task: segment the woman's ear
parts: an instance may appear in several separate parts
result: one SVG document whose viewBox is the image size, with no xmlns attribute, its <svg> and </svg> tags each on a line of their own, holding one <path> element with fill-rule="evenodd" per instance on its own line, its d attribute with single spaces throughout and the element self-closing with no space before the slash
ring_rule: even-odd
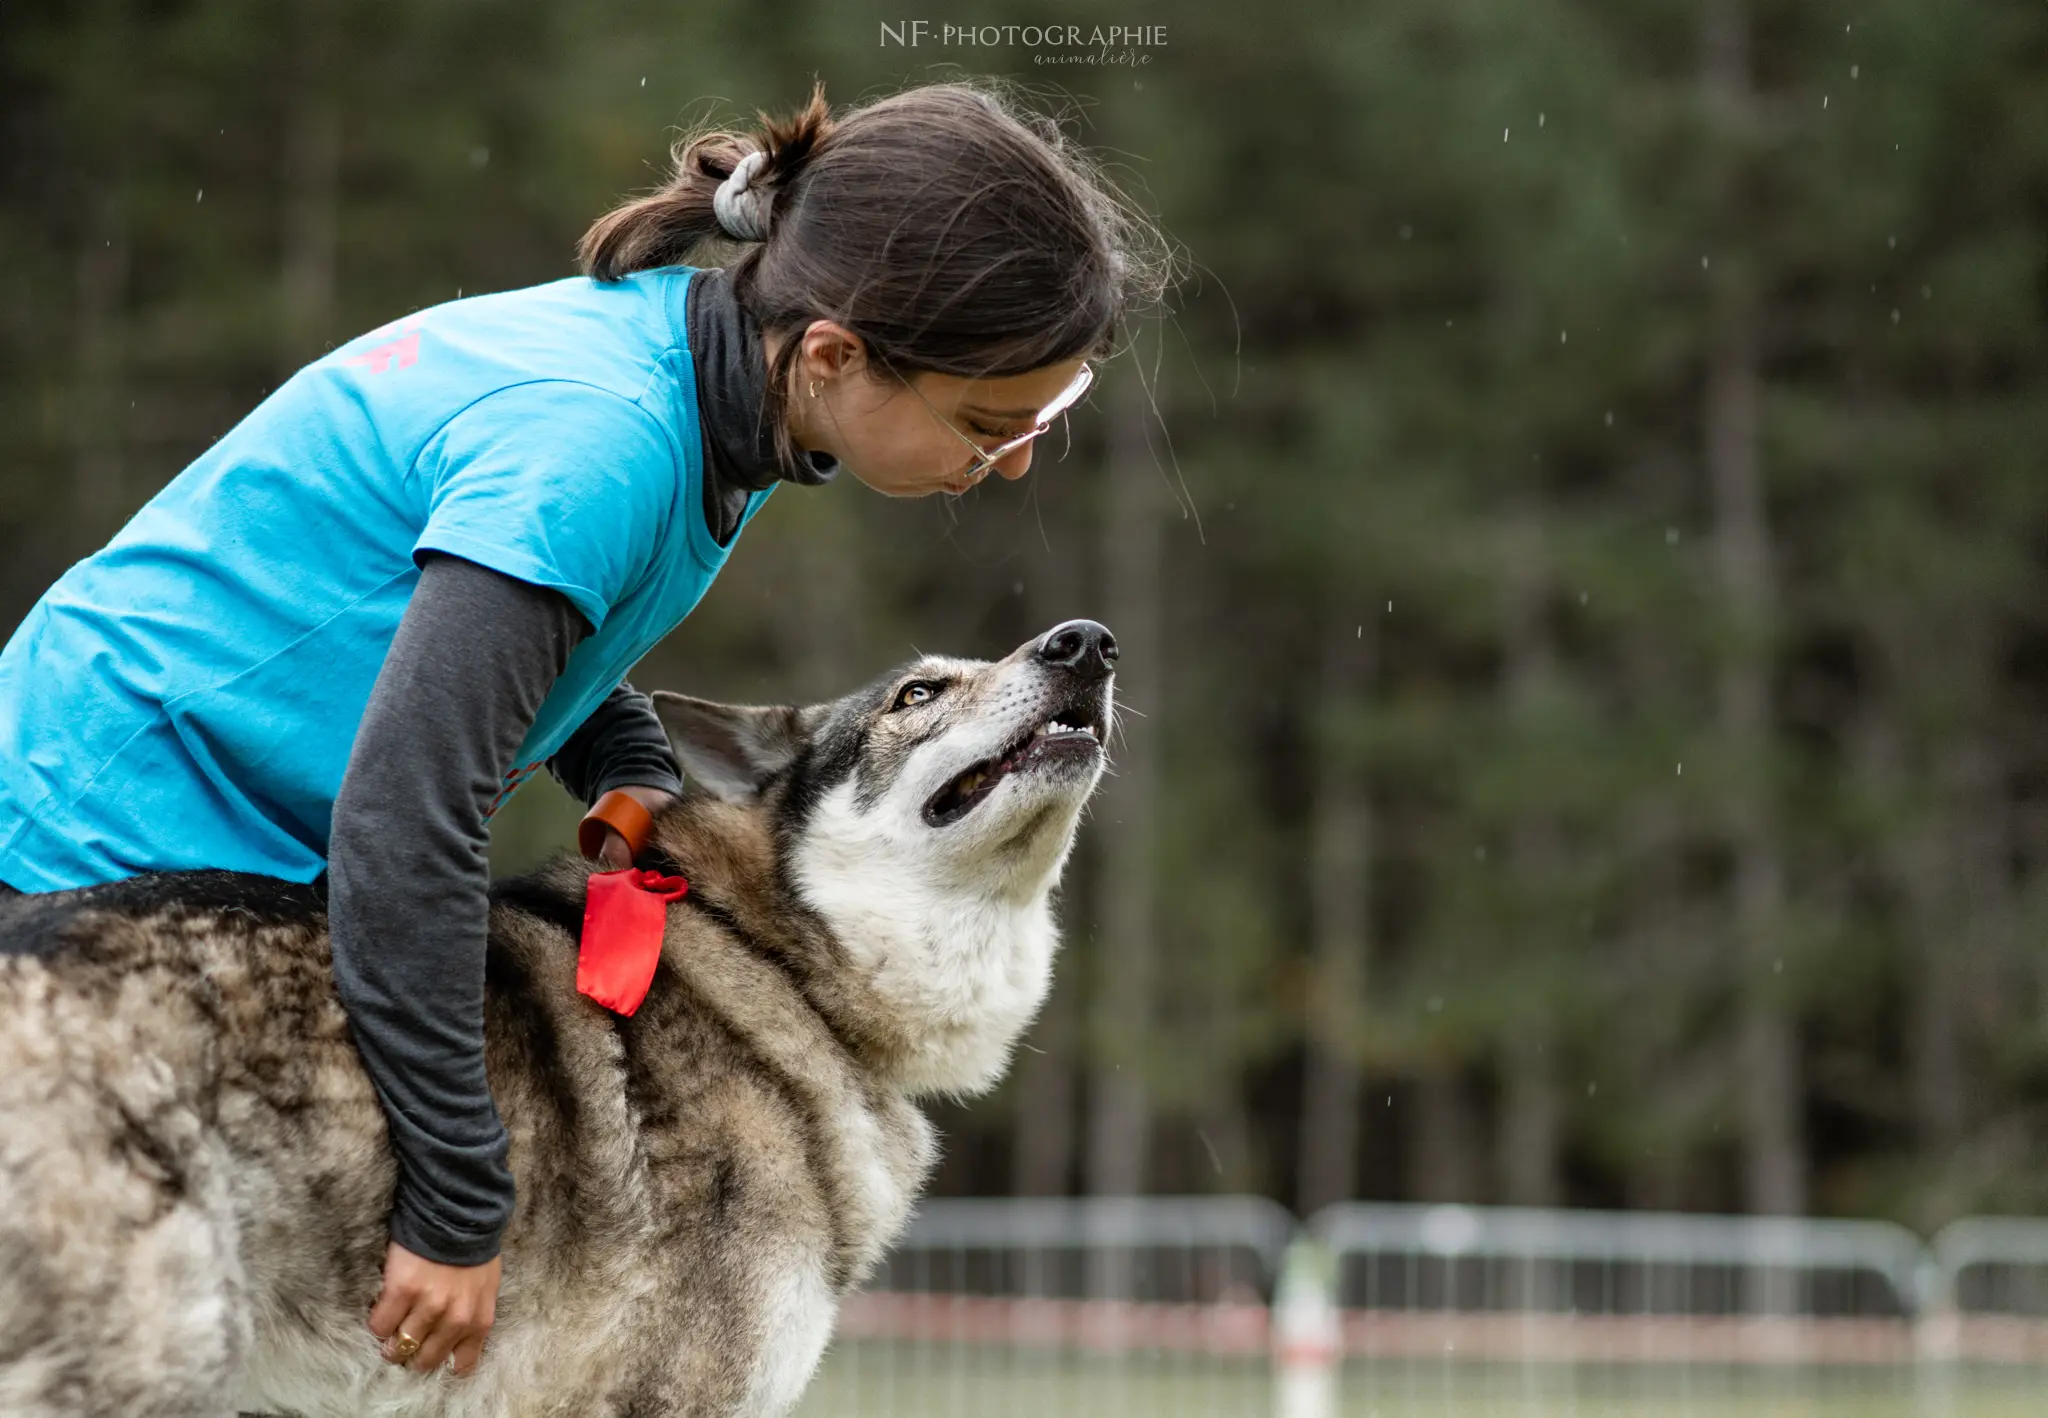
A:
<svg viewBox="0 0 2048 1418">
<path fill-rule="evenodd" d="M 784 706 L 729 706 L 665 691 L 655 691 L 650 695 L 686 782 L 696 782 L 722 800 L 743 803 L 755 801 L 767 782 L 792 764 L 805 744 L 802 717 L 797 709 Z"/>
<path fill-rule="evenodd" d="M 803 334 L 797 370 L 799 381 L 837 379 L 865 371 L 870 366 L 866 344 L 859 335 L 834 321 L 821 319 L 812 321 Z"/>
</svg>

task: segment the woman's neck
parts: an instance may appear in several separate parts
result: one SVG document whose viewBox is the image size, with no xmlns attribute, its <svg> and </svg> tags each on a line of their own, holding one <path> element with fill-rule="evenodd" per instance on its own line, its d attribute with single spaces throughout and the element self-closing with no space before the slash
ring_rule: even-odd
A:
<svg viewBox="0 0 2048 1418">
<path fill-rule="evenodd" d="M 750 497 L 780 481 L 820 484 L 837 473 L 836 459 L 796 441 L 804 455 L 796 466 L 785 465 L 779 457 L 773 428 L 763 416 L 768 369 L 772 367 L 773 349 L 736 298 L 729 273 L 717 268 L 698 271 L 691 279 L 686 310 L 687 336 L 696 375 L 697 399 L 705 449 L 705 517 L 715 539 L 724 545 L 736 531 Z"/>
</svg>

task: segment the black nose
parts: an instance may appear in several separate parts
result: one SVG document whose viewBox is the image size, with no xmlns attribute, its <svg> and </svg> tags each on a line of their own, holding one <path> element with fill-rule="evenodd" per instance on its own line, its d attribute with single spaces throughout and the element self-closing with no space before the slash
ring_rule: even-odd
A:
<svg viewBox="0 0 2048 1418">
<path fill-rule="evenodd" d="M 1090 620 L 1073 620 L 1055 627 L 1045 635 L 1038 648 L 1038 658 L 1048 664 L 1072 671 L 1088 679 L 1100 679 L 1108 676 L 1119 654 L 1115 639 L 1105 626 Z"/>
</svg>

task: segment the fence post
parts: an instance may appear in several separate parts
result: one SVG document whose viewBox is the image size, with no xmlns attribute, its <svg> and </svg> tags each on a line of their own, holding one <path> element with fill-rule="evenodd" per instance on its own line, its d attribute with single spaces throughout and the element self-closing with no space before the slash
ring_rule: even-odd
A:
<svg viewBox="0 0 2048 1418">
<path fill-rule="evenodd" d="M 1271 1335 L 1275 1377 L 1275 1418 L 1334 1418 L 1336 1411 L 1336 1369 L 1341 1356 L 1341 1327 L 1336 1290 L 1337 1273 L 1334 1254 L 1322 1243 L 1308 1236 L 1298 1236 L 1288 1247 L 1275 1294 Z"/>
</svg>

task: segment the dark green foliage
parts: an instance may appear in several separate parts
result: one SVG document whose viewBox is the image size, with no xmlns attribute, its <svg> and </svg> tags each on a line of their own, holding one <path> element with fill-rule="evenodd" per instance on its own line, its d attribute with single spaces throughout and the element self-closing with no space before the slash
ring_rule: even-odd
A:
<svg viewBox="0 0 2048 1418">
<path fill-rule="evenodd" d="M 95 2 L 0 7 L 0 538 L 0 610 L 10 617 L 304 358 L 414 307 L 565 274 L 580 229 L 615 199 L 655 182 L 673 124 L 798 102 L 816 72 L 839 102 L 959 63 L 1051 86 L 1198 263 L 1178 314 L 1103 380 L 1152 382 L 1165 535 L 1162 697 L 1125 722 L 1159 751 L 1151 1021 L 1114 1051 L 1149 1073 L 1157 1189 L 1252 1186 L 1292 1199 L 1316 908 L 1316 817 L 1342 783 L 1371 814 L 1365 967 L 1332 1015 L 1363 1082 L 1358 1184 L 1376 1194 L 1508 1196 L 1514 1112 L 1541 1095 L 1558 1111 L 1551 1168 L 1567 1201 L 1744 1206 L 1739 1035 L 1747 1011 L 1777 1007 L 1793 1021 L 1810 1204 L 1930 1223 L 1965 1209 L 2048 1205 L 2037 1083 L 2048 1074 L 2048 473 L 2048 10 L 2016 0 L 1970 6 L 1459 0 L 1175 6 L 1166 45 L 1140 70 L 1034 67 L 1027 50 L 885 49 L 871 17 L 824 5 L 420 3 Z M 911 648 L 997 652 L 1044 623 L 1104 606 L 1106 399 L 1099 393 L 1025 480 L 949 506 L 888 504 L 852 486 L 781 493 L 706 603 L 636 678 L 736 700 L 832 694 Z M 1731 600 L 1709 464 L 1708 368 L 1732 318 L 1751 322 L 1770 594 L 1761 612 Z M 1736 941 L 1737 810 L 1765 809 L 1784 894 L 1764 949 Z M 953 1116 L 947 1186 L 1002 1187 L 1015 1090 Z M 1069 890 L 1069 987 L 1085 988 L 1107 879 L 1085 854 Z M 565 839 L 570 805 L 533 788 L 500 828 L 506 860 Z M 1713 16 L 1747 20 L 1747 95 L 1721 104 L 1703 75 Z M 1720 695 L 1750 665 L 1770 688 L 1764 740 L 1730 739 Z M 1347 634 L 1371 669 L 1337 697 L 1327 689 Z M 1463 1162 L 1426 1161 L 1459 1129 L 1479 1145 Z"/>
</svg>

